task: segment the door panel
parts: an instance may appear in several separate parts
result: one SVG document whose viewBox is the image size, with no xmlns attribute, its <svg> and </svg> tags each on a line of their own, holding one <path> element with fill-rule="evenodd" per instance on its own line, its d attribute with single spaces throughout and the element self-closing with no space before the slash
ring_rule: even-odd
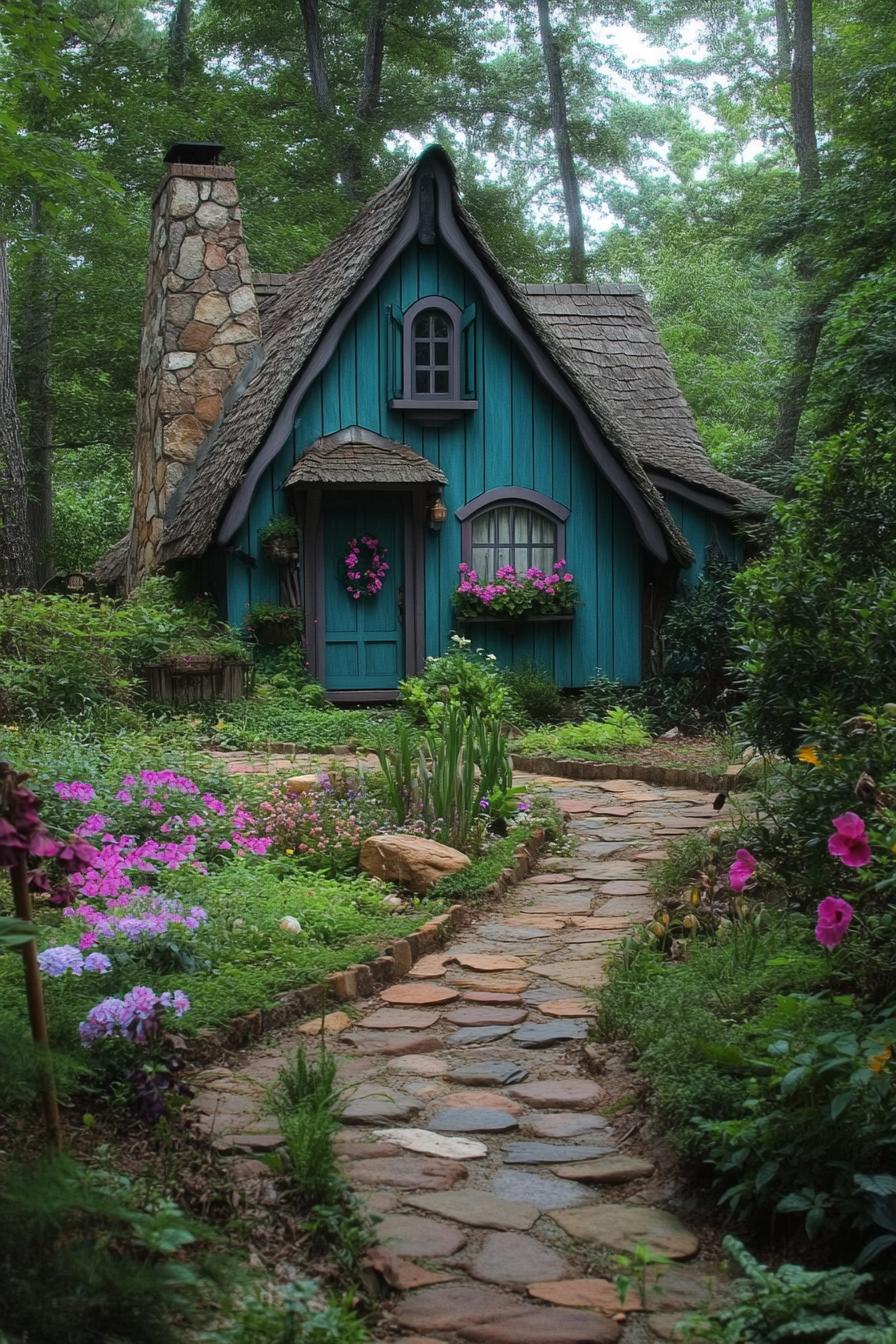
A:
<svg viewBox="0 0 896 1344">
<path fill-rule="evenodd" d="M 405 647 L 400 600 L 404 586 L 404 545 L 405 503 L 401 497 L 372 494 L 366 496 L 335 494 L 324 497 L 322 509 L 322 549 L 324 608 L 322 615 L 324 663 L 323 678 L 327 690 L 360 691 L 395 689 L 405 672 Z M 387 549 L 389 568 L 378 596 L 354 599 L 346 590 L 344 557 L 351 539 L 372 535 Z"/>
</svg>

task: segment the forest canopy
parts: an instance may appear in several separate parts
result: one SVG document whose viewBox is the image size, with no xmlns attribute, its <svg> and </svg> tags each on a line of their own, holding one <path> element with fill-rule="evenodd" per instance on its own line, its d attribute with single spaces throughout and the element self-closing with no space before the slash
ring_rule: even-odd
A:
<svg viewBox="0 0 896 1344">
<path fill-rule="evenodd" d="M 430 141 L 443 143 L 455 158 L 467 202 L 508 271 L 525 280 L 617 280 L 641 283 L 710 453 L 720 467 L 785 493 L 794 470 L 812 447 L 869 415 L 886 429 L 894 414 L 896 169 L 891 115 L 896 101 L 896 15 L 889 0 L 738 0 L 721 7 L 706 0 L 611 0 L 597 13 L 582 0 L 512 0 L 498 5 L 422 0 L 269 0 L 252 6 L 224 0 L 6 0 L 0 19 L 0 267 L 8 270 L 9 304 L 0 301 L 0 512 L 15 476 L 9 445 L 18 432 L 37 578 L 91 564 L 127 527 L 148 208 L 165 150 L 173 140 L 217 140 L 237 170 L 252 265 L 259 271 L 294 271 L 327 243 L 363 201 Z"/>
</svg>

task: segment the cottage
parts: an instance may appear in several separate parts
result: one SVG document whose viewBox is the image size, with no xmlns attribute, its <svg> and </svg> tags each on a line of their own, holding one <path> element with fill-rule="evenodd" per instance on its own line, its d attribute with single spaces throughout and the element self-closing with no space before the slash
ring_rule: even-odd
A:
<svg viewBox="0 0 896 1344">
<path fill-rule="evenodd" d="M 630 285 L 518 285 L 502 270 L 462 202 L 452 164 L 444 150 L 433 146 L 370 201 L 323 253 L 292 275 L 251 274 L 233 169 L 218 163 L 218 145 L 175 145 L 154 201 L 140 371 L 132 528 L 98 568 L 106 582 L 122 574 L 129 586 L 159 567 L 188 569 L 236 626 L 258 602 L 302 607 L 309 665 L 334 700 L 385 700 L 460 628 L 505 662 L 528 657 L 547 667 L 561 686 L 581 687 L 597 669 L 631 683 L 641 679 L 656 618 L 679 582 L 694 582 L 711 544 L 737 556 L 736 520 L 765 507 L 764 492 L 716 471 L 706 455 L 638 287 Z M 451 604 L 464 564 L 491 585 L 506 568 L 574 574 L 576 606 L 508 619 L 483 611 L 462 621 Z M 298 552 L 278 562 L 261 545 L 265 525 L 282 516 L 296 519 Z"/>
</svg>

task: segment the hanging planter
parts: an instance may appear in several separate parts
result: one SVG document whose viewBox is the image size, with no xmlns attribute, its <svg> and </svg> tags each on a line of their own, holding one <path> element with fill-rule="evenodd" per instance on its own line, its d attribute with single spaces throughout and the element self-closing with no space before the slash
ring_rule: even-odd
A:
<svg viewBox="0 0 896 1344">
<path fill-rule="evenodd" d="M 263 552 L 272 563 L 280 565 L 293 564 L 299 557 L 299 537 L 298 526 L 293 518 L 283 515 L 275 515 L 258 534 Z"/>
<path fill-rule="evenodd" d="M 381 546 L 378 538 L 368 535 L 349 540 L 347 550 L 343 558 L 345 590 L 354 601 L 364 598 L 374 598 L 381 592 L 390 566 L 387 560 L 388 550 Z"/>
<path fill-rule="evenodd" d="M 302 630 L 304 624 L 302 611 L 296 608 L 265 603 L 259 603 L 250 609 L 246 622 L 246 627 L 261 644 L 272 646 L 284 646 L 296 641 Z"/>
</svg>

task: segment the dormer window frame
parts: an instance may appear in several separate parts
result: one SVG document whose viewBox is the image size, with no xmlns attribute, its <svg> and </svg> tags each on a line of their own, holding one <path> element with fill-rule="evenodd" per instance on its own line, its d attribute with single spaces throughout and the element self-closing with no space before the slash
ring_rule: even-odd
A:
<svg viewBox="0 0 896 1344">
<path fill-rule="evenodd" d="M 462 350 L 461 334 L 464 324 L 464 314 L 457 304 L 441 295 L 428 295 L 420 298 L 402 314 L 402 396 L 390 400 L 389 405 L 392 410 L 408 412 L 416 419 L 435 425 L 449 422 L 462 413 L 478 410 L 478 399 L 461 396 L 462 376 L 461 364 Z M 426 312 L 440 313 L 448 323 L 448 393 L 433 392 L 421 393 L 416 390 L 416 351 L 415 326 L 418 318 Z M 431 336 L 426 337 L 432 351 L 434 342 Z"/>
</svg>

